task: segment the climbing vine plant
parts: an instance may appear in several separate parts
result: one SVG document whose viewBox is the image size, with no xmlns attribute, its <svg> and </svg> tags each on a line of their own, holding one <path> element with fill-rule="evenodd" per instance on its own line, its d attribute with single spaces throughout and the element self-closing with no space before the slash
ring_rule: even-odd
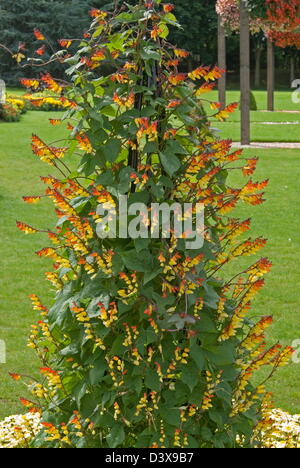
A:
<svg viewBox="0 0 300 468">
<path fill-rule="evenodd" d="M 242 236 L 250 230 L 250 221 L 233 218 L 232 211 L 240 201 L 251 206 L 261 204 L 267 181 L 255 182 L 249 178 L 255 170 L 257 158 L 243 159 L 241 150 L 233 151 L 230 142 L 215 138 L 204 109 L 210 107 L 204 97 L 223 72 L 216 67 L 201 66 L 187 74 L 181 71 L 181 62 L 189 53 L 167 42 L 169 27 L 179 27 L 171 5 L 155 0 L 115 8 L 109 11 L 91 10 L 92 25 L 82 40 L 64 39 L 59 42 L 64 50 L 54 56 L 69 67 L 67 72 L 70 82 L 56 80 L 47 73 L 38 80 L 24 79 L 23 84 L 33 89 L 46 88 L 61 100 L 67 111 L 63 119 L 51 119 L 51 125 L 67 125 L 68 137 L 60 143 L 49 143 L 34 134 L 32 138 L 33 153 L 53 169 L 53 174 L 42 178 L 46 186 L 45 195 L 53 201 L 58 219 L 56 227 L 47 231 L 50 244 L 37 254 L 53 260 L 54 268 L 45 275 L 57 292 L 49 310 L 35 294 L 31 296 L 34 308 L 42 317 L 33 327 L 29 343 L 41 359 L 41 381 L 27 382 L 33 394 L 32 401 L 22 399 L 25 406 L 42 414 L 43 429 L 33 442 L 33 447 L 221 447 L 250 446 L 254 444 L 253 431 L 259 419 L 266 394 L 264 385 L 254 386 L 251 382 L 253 373 L 263 366 L 270 366 L 271 373 L 289 361 L 292 350 L 278 345 L 266 349 L 264 333 L 273 320 L 268 316 L 252 321 L 251 302 L 264 285 L 264 277 L 272 265 L 266 258 L 259 259 L 232 278 L 226 278 L 222 268 L 240 257 L 255 254 L 267 243 L 264 238 L 251 239 Z M 98 210 L 99 203 L 118 211 L 119 195 L 127 197 L 129 207 L 134 203 L 202 203 L 205 207 L 204 242 L 200 249 L 188 250 L 184 235 L 178 239 L 172 230 L 170 238 L 102 238 L 97 234 L 104 221 Z M 210 103 L 214 118 L 224 120 L 236 107 L 235 103 L 221 111 L 217 103 Z M 246 177 L 240 188 L 231 187 L 227 177 L 234 170 Z M 17 222 L 19 229 L 33 235 L 45 230 Z M 42 195 L 23 197 L 27 203 L 40 202 Z M 144 217 L 144 228 L 150 233 L 149 221 Z M 36 37 L 45 40 L 43 33 L 35 30 Z M 11 374 L 18 381 L 22 376 Z"/>
</svg>

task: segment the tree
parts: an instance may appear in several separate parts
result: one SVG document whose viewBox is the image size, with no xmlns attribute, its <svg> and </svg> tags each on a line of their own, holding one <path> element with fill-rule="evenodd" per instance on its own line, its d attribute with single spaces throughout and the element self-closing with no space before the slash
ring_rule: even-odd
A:
<svg viewBox="0 0 300 468">
<path fill-rule="evenodd" d="M 81 37 L 83 31 L 88 27 L 87 14 L 92 5 L 101 6 L 108 1 L 104 0 L 63 0 L 16 0 L 12 2 L 4 0 L 0 0 L 0 15 L 2 19 L 1 32 L 1 43 L 15 53 L 21 52 L 30 56 L 35 49 L 39 50 L 40 43 L 34 36 L 34 28 L 42 31 L 49 41 L 54 44 L 59 37 Z M 17 65 L 15 60 L 8 54 L 0 50 L 0 75 L 10 84 L 19 84 L 19 79 L 24 75 L 24 71 Z M 27 76 L 33 77 L 44 71 L 42 67 L 38 71 L 27 63 L 26 70 Z M 48 66 L 48 70 L 61 77 L 62 69 L 54 62 Z M 45 51 L 40 50 L 40 53 L 44 53 L 43 57 L 50 59 L 52 51 L 48 44 L 45 44 Z M 40 54 L 34 54 L 35 64 L 39 64 Z"/>
<path fill-rule="evenodd" d="M 253 429 L 260 418 L 264 387 L 251 384 L 252 373 L 266 365 L 274 371 L 289 360 L 293 350 L 277 345 L 265 349 L 264 332 L 273 319 L 266 316 L 257 321 L 246 319 L 253 299 L 264 285 L 263 276 L 271 269 L 271 263 L 264 257 L 229 279 L 221 269 L 234 259 L 257 253 L 266 243 L 265 239 L 239 238 L 250 229 L 250 220 L 241 221 L 229 215 L 240 201 L 255 206 L 263 202 L 263 191 L 268 182 L 245 181 L 241 188 L 232 188 L 227 180 L 229 169 L 241 172 L 246 178 L 254 173 L 257 159 L 240 160 L 241 151 L 232 151 L 230 142 L 215 139 L 203 110 L 201 97 L 222 74 L 217 67 L 200 66 L 187 74 L 177 71 L 181 61 L 189 53 L 167 42 L 169 28 L 177 24 L 172 5 L 149 0 L 113 10 L 112 14 L 96 9 L 90 10 L 93 21 L 89 34 L 72 56 L 67 58 L 69 83 L 57 81 L 47 72 L 40 81 L 59 97 L 69 111 L 67 118 L 68 138 L 60 143 L 47 143 L 36 135 L 32 137 L 33 152 L 55 171 L 55 175 L 42 178 L 46 185 L 46 194 L 54 203 L 58 219 L 56 229 L 46 230 L 52 245 L 41 250 L 37 255 L 54 260 L 54 270 L 45 274 L 57 292 L 50 310 L 33 294 L 33 306 L 43 316 L 33 329 L 29 344 L 42 359 L 41 382 L 30 382 L 34 402 L 25 401 L 25 405 L 42 412 L 44 429 L 34 441 L 34 447 L 230 447 L 254 445 Z M 158 212 L 148 219 L 154 202 L 171 211 L 174 226 L 160 225 Z M 143 235 L 128 235 L 123 219 L 126 209 L 118 210 L 125 198 L 130 210 L 130 229 Z M 224 120 L 238 105 L 231 105 L 222 110 L 214 103 L 214 118 Z M 37 234 L 40 230 L 18 221 L 18 228 L 27 234 Z M 67 155 L 79 164 L 70 170 L 63 158 Z M 24 197 L 27 203 L 41 202 L 42 196 Z M 103 64 L 110 62 L 111 72 L 103 74 Z M 72 41 L 65 38 L 64 46 L 70 47 Z M 26 80 L 30 88 L 38 80 Z M 54 125 L 64 124 L 58 119 L 50 121 Z M 185 206 L 186 212 L 180 214 L 178 207 Z M 187 241 L 201 241 L 191 247 Z M 184 222 L 184 233 L 177 227 Z M 195 221 L 186 228 L 186 220 Z"/>
<path fill-rule="evenodd" d="M 297 33 L 293 32 L 299 27 L 299 11 L 300 9 L 298 0 L 292 0 L 290 3 L 283 0 L 253 0 L 247 3 L 248 10 L 251 14 L 249 21 L 249 27 L 252 34 L 257 34 L 262 30 L 267 38 L 267 88 L 268 94 L 267 107 L 269 111 L 274 111 L 275 69 L 274 43 L 281 46 L 294 45 L 297 43 Z M 216 4 L 217 13 L 222 17 L 224 24 L 232 31 L 237 31 L 240 27 L 240 19 L 239 15 L 240 5 L 237 0 L 218 0 Z M 244 122 L 243 126 L 248 124 L 248 130 L 243 130 L 244 136 L 242 139 L 247 142 L 250 131 L 250 121 L 246 116 L 247 112 L 245 109 Z M 257 47 L 257 55 L 255 79 L 257 84 L 259 80 L 259 70 L 261 47 Z M 248 47 L 245 51 L 246 56 L 248 59 Z M 240 46 L 246 43 L 244 38 Z M 240 60 L 243 60 L 243 53 Z M 243 104 L 241 107 L 243 112 Z"/>
<path fill-rule="evenodd" d="M 216 52 L 217 44 L 216 36 L 217 32 L 217 19 L 216 19 L 214 2 L 210 0 L 193 1 L 187 0 L 176 0 L 176 7 L 177 15 L 183 28 L 177 30 L 171 31 L 170 38 L 172 42 L 180 44 L 192 53 L 195 58 L 194 62 L 207 63 L 212 64 L 216 63 L 217 56 Z"/>
<path fill-rule="evenodd" d="M 240 80 L 241 102 L 241 141 L 242 145 L 249 145 L 251 140 L 250 137 L 250 21 L 248 8 L 244 0 L 241 0 L 239 10 L 240 8 Z"/>
<path fill-rule="evenodd" d="M 218 15 L 218 65 L 223 71 L 223 76 L 219 80 L 218 88 L 219 90 L 219 101 L 221 104 L 222 109 L 224 109 L 226 105 L 226 64 L 227 66 L 226 59 L 226 37 L 224 25 L 222 23 L 222 19 L 220 15 Z"/>
</svg>

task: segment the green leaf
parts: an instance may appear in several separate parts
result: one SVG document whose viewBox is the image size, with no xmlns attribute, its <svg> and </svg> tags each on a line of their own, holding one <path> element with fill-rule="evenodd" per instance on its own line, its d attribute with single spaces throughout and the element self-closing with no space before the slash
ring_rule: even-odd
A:
<svg viewBox="0 0 300 468">
<path fill-rule="evenodd" d="M 80 350 L 80 344 L 78 343 L 73 343 L 71 344 L 60 351 L 60 354 L 63 356 L 70 356 L 78 354 Z"/>
<path fill-rule="evenodd" d="M 222 413 L 223 412 L 219 409 L 211 408 L 209 411 L 209 415 L 210 419 L 216 423 L 220 428 L 223 427 L 224 423 L 224 419 Z"/>
<path fill-rule="evenodd" d="M 117 337 L 113 343 L 111 349 L 111 353 L 115 355 L 119 355 L 122 351 L 123 352 L 125 348 L 124 348 L 123 344 L 124 340 L 124 337 L 120 335 L 120 336 Z"/>
<path fill-rule="evenodd" d="M 118 423 L 117 423 L 112 427 L 111 431 L 107 437 L 106 440 L 110 448 L 116 448 L 122 444 L 124 442 L 125 438 L 125 434 L 124 429 L 122 425 Z"/>
<path fill-rule="evenodd" d="M 141 57 L 145 60 L 152 60 L 150 59 L 156 60 L 160 60 L 161 58 L 160 54 L 154 50 L 149 47 L 145 47 L 141 52 Z"/>
<path fill-rule="evenodd" d="M 161 23 L 159 25 L 159 37 L 164 38 L 162 39 L 166 39 L 168 37 L 169 33 L 169 28 L 165 25 L 167 24 Z"/>
<path fill-rule="evenodd" d="M 217 309 L 220 298 L 220 296 L 216 293 L 215 288 L 208 284 L 209 283 L 204 282 L 204 287 L 206 291 L 206 293 L 204 297 L 204 304 L 213 309 Z"/>
<path fill-rule="evenodd" d="M 111 139 L 111 140 L 107 142 L 103 148 L 103 152 L 105 156 L 106 160 L 107 160 L 112 163 L 116 160 L 118 156 L 121 151 L 121 143 L 119 139 Z"/>
<path fill-rule="evenodd" d="M 158 151 L 158 146 L 157 142 L 150 142 L 148 141 L 145 145 L 143 151 L 146 153 L 157 153 Z"/>
<path fill-rule="evenodd" d="M 174 154 L 170 153 L 166 154 L 164 153 L 160 153 L 160 159 L 163 166 L 168 175 L 172 176 L 178 171 L 181 166 L 180 160 Z"/>
<path fill-rule="evenodd" d="M 170 153 L 181 154 L 186 155 L 187 153 L 186 149 L 176 140 L 169 140 L 167 143 L 166 147 L 167 151 L 166 152 Z"/>
<path fill-rule="evenodd" d="M 205 426 L 201 428 L 201 437 L 206 441 L 211 441 L 213 436 L 212 432 L 209 427 Z"/>
<path fill-rule="evenodd" d="M 205 357 L 203 351 L 200 346 L 200 345 L 195 344 L 191 347 L 190 354 L 196 365 L 199 370 L 202 371 L 205 367 Z"/>
<path fill-rule="evenodd" d="M 92 368 L 89 372 L 89 376 L 90 382 L 93 386 L 94 385 L 100 382 L 105 373 L 105 371 L 107 368 L 107 364 L 104 358 L 103 360 L 99 359 L 94 368 Z"/>
<path fill-rule="evenodd" d="M 145 272 L 143 285 L 144 284 L 145 285 L 158 276 L 162 271 L 162 269 L 160 268 L 155 270 L 154 270 L 150 272 Z"/>
<path fill-rule="evenodd" d="M 191 393 L 196 385 L 197 385 L 198 381 L 198 376 L 199 372 L 198 371 L 193 363 L 189 363 L 183 367 L 183 372 L 182 370 L 181 378 L 182 382 L 186 384 L 190 389 Z"/>
<path fill-rule="evenodd" d="M 150 240 L 148 239 L 139 238 L 134 240 L 134 244 L 137 252 L 141 252 L 143 250 L 148 248 L 149 246 Z"/>
<path fill-rule="evenodd" d="M 205 354 L 208 360 L 212 362 L 218 366 L 222 366 L 233 365 L 235 361 L 235 346 L 230 342 L 228 343 L 220 344 L 216 346 L 206 346 L 205 350 Z"/>
<path fill-rule="evenodd" d="M 146 387 L 153 391 L 159 392 L 160 390 L 161 384 L 157 373 L 154 369 L 148 368 L 146 371 L 145 379 L 145 383 Z"/>
<path fill-rule="evenodd" d="M 180 410 L 176 408 L 166 407 L 162 407 L 160 410 L 160 414 L 166 423 L 170 424 L 172 426 L 179 427 L 180 425 Z"/>
<path fill-rule="evenodd" d="M 126 267 L 130 270 L 140 272 L 151 272 L 153 267 L 153 258 L 150 252 L 146 250 L 139 252 L 139 253 L 133 250 L 127 252 L 121 253 L 122 258 Z"/>
</svg>

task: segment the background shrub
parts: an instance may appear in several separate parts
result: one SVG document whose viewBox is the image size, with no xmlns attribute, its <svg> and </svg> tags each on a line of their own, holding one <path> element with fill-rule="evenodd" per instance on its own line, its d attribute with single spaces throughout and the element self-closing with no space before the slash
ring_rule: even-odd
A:
<svg viewBox="0 0 300 468">
<path fill-rule="evenodd" d="M 9 122 L 15 122 L 20 120 L 22 111 L 19 107 L 19 106 L 9 102 L 5 104 L 0 104 L 0 121 Z"/>
</svg>

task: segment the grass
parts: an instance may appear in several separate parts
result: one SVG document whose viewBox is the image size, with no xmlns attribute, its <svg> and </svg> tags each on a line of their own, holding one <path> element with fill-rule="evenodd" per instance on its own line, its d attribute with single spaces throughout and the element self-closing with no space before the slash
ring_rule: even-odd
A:
<svg viewBox="0 0 300 468">
<path fill-rule="evenodd" d="M 265 111 L 266 107 L 266 92 L 260 91 L 254 91 L 257 103 L 258 111 L 251 111 L 251 141 L 260 142 L 271 142 L 276 140 L 278 142 L 300 142 L 300 134 L 299 130 L 300 114 L 295 111 L 300 111 L 300 105 L 292 102 L 292 92 L 284 91 L 277 91 L 275 94 L 275 112 L 271 112 Z M 231 139 L 234 141 L 240 141 L 240 113 L 238 109 L 229 118 L 226 122 L 220 122 L 213 120 L 211 126 L 217 130 L 217 135 L 225 139 Z M 227 103 L 234 102 L 239 102 L 240 96 L 239 91 L 228 91 L 227 96 Z M 207 95 L 209 99 L 217 101 L 218 97 L 216 90 Z M 205 107 L 209 116 L 212 112 L 206 103 Z M 288 110 L 288 113 L 278 112 L 282 110 Z M 274 122 L 276 125 L 271 125 L 265 122 Z"/>
<path fill-rule="evenodd" d="M 21 200 L 22 195 L 40 194 L 43 185 L 39 179 L 39 175 L 48 175 L 48 168 L 32 155 L 30 147 L 30 137 L 33 130 L 42 137 L 53 139 L 57 139 L 57 133 L 60 129 L 44 125 L 50 114 L 42 112 L 30 112 L 23 116 L 21 123 L 0 123 L 1 142 L 0 151 L 0 171 L 1 175 L 0 198 L 0 207 L 1 215 L 0 234 L 1 238 L 0 253 L 2 265 L 0 273 L 1 292 L 0 309 L 0 339 L 5 340 L 7 349 L 7 365 L 0 364 L 0 418 L 21 410 L 17 399 L 27 393 L 7 376 L 8 372 L 34 373 L 38 364 L 32 351 L 25 347 L 31 323 L 35 323 L 36 318 L 31 309 L 28 294 L 36 293 L 49 300 L 51 296 L 48 284 L 43 278 L 43 272 L 47 271 L 43 262 L 33 253 L 45 245 L 46 240 L 40 236 L 25 236 L 16 229 L 15 220 L 21 220 L 42 228 L 51 226 L 55 218 L 46 201 L 40 206 L 28 206 Z"/>
<path fill-rule="evenodd" d="M 251 111 L 250 115 L 251 117 L 251 123 L 272 122 L 300 122 L 300 113 L 289 113 L 262 111 Z M 237 109 L 237 111 L 230 115 L 228 119 L 229 122 L 240 122 L 240 113 Z"/>
<path fill-rule="evenodd" d="M 300 142 L 300 124 L 294 124 L 288 125 L 280 123 L 273 125 L 258 123 L 251 123 L 251 142 L 275 142 L 274 137 L 276 134 L 276 142 Z M 236 142 L 240 141 L 240 122 L 213 122 L 211 126 L 217 130 L 217 135 L 224 139 L 231 139 Z"/>
<path fill-rule="evenodd" d="M 291 345 L 294 340 L 300 339 L 300 301 L 299 297 L 300 277 L 300 272 L 297 261 L 299 255 L 300 245 L 299 229 L 300 209 L 298 201 L 300 169 L 299 150 L 255 150 L 251 149 L 244 152 L 246 156 L 260 156 L 260 161 L 254 179 L 259 181 L 269 177 L 270 181 L 266 194 L 267 202 L 258 207 L 241 206 L 236 213 L 242 220 L 252 216 L 252 236 L 262 236 L 268 239 L 267 247 L 262 251 L 263 256 L 267 256 L 273 261 L 273 267 L 270 274 L 266 278 L 266 286 L 258 297 L 252 310 L 253 316 L 274 315 L 274 323 L 268 336 L 270 345 L 279 341 L 285 345 Z M 292 364 L 288 367 L 282 368 L 268 384 L 268 389 L 274 393 L 275 404 L 284 409 L 296 413 L 300 413 L 300 397 L 299 364 Z M 245 266 L 249 265 L 249 257 L 231 268 L 230 274 L 242 271 Z M 240 185 L 241 179 L 235 176 L 231 179 L 233 185 Z"/>
<path fill-rule="evenodd" d="M 8 378 L 8 372 L 18 372 L 35 375 L 39 365 L 32 351 L 25 347 L 31 324 L 38 319 L 31 309 L 27 294 L 38 293 L 48 305 L 53 293 L 49 289 L 49 284 L 43 278 L 43 272 L 47 270 L 49 264 L 35 256 L 34 252 L 47 244 L 44 238 L 38 235 L 26 237 L 15 228 L 15 221 L 19 219 L 35 226 L 46 228 L 52 226 L 54 219 L 52 208 L 45 202 L 36 206 L 30 206 L 23 203 L 21 199 L 23 195 L 39 194 L 42 187 L 39 176 L 48 174 L 47 167 L 33 156 L 30 149 L 30 136 L 33 131 L 49 141 L 59 139 L 58 131 L 63 137 L 63 130 L 59 127 L 46 126 L 46 122 L 51 114 L 42 112 L 30 112 L 23 116 L 20 123 L 0 124 L 1 145 L 0 150 L 0 171 L 1 175 L 0 204 L 2 219 L 0 230 L 2 241 L 0 248 L 2 263 L 0 274 L 1 289 L 0 312 L 0 339 L 5 340 L 7 347 L 7 365 L 0 364 L 0 418 L 23 410 L 19 403 L 19 397 L 27 395 L 25 388 Z M 300 302 L 298 290 L 300 283 L 300 271 L 296 262 L 300 246 L 299 230 L 300 208 L 298 202 L 300 167 L 299 151 L 293 150 L 251 150 L 245 151 L 245 155 L 257 155 L 261 158 L 256 177 L 259 179 L 270 178 L 270 185 L 267 191 L 267 203 L 255 209 L 245 205 L 237 210 L 242 219 L 253 215 L 253 235 L 262 235 L 269 238 L 269 244 L 262 254 L 271 257 L 274 267 L 268 278 L 266 287 L 257 300 L 252 313 L 257 316 L 271 314 L 275 315 L 275 323 L 269 335 L 270 343 L 279 341 L 289 345 L 295 340 L 300 338 Z M 286 410 L 300 414 L 300 398 L 299 365 L 293 364 L 281 370 L 268 386 L 274 392 L 275 404 Z M 270 126 L 273 136 L 273 140 L 277 140 L 277 126 Z M 230 273 L 241 271 L 238 262 Z M 240 182 L 235 176 L 231 183 L 236 184 Z M 287 114 L 282 114 L 285 121 Z"/>
<path fill-rule="evenodd" d="M 11 95 L 18 96 L 22 95 L 24 94 L 26 90 L 24 88 L 14 87 L 8 87 L 7 89 L 7 93 Z"/>
<path fill-rule="evenodd" d="M 275 110 L 279 111 L 283 110 L 296 111 L 300 111 L 300 105 L 293 102 L 292 98 L 292 94 L 295 90 L 289 91 L 275 91 Z M 253 91 L 257 104 L 258 110 L 267 110 L 267 93 L 264 91 Z M 240 102 L 240 90 L 234 90 L 232 91 L 227 91 L 227 103 L 236 102 Z M 216 89 L 205 96 L 210 100 L 218 101 L 218 94 Z"/>
</svg>

